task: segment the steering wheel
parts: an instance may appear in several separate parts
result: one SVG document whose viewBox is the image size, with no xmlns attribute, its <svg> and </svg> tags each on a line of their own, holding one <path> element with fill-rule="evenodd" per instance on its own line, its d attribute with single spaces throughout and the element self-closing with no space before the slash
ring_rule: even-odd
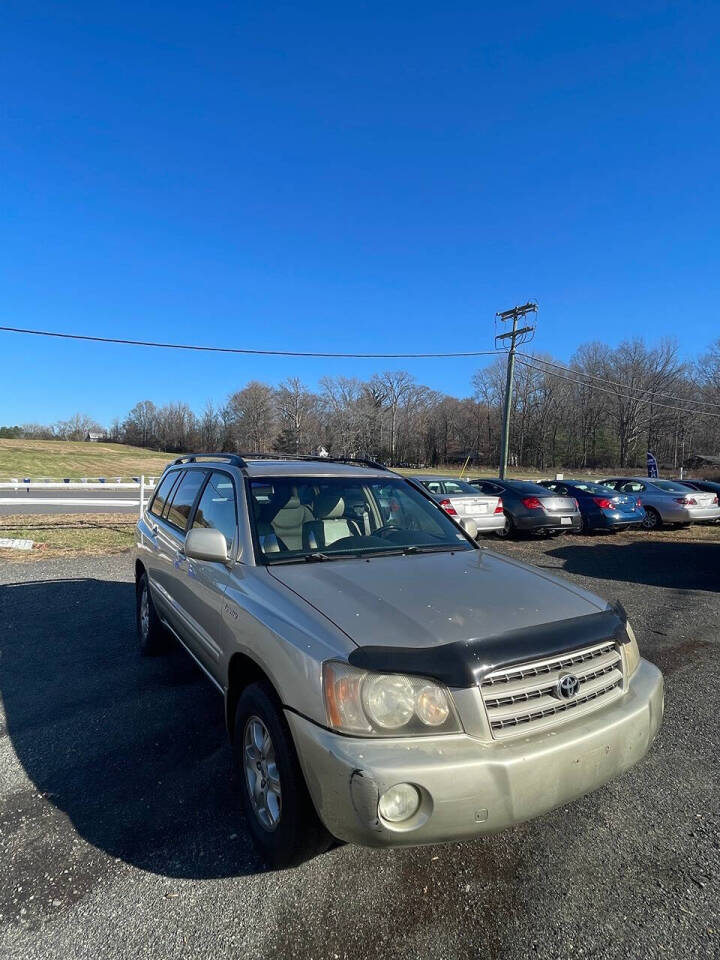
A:
<svg viewBox="0 0 720 960">
<path fill-rule="evenodd" d="M 391 522 L 382 525 L 372 532 L 372 536 L 378 536 L 383 537 L 387 534 L 389 535 L 393 533 L 401 531 L 402 527 L 396 523 Z"/>
</svg>

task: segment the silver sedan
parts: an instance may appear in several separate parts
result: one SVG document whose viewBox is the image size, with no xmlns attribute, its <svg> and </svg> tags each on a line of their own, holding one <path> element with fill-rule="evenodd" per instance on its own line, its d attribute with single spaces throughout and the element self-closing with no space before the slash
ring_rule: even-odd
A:
<svg viewBox="0 0 720 960">
<path fill-rule="evenodd" d="M 426 476 L 414 476 L 409 479 L 421 485 L 446 512 L 460 522 L 468 518 L 475 522 L 479 534 L 487 534 L 504 529 L 505 521 L 502 498 L 496 495 L 481 494 L 478 488 L 465 481 L 450 477 Z"/>
<path fill-rule="evenodd" d="M 643 522 L 643 527 L 650 530 L 655 529 L 666 523 L 686 524 L 699 521 L 717 520 L 720 516 L 720 508 L 716 494 L 699 491 L 679 482 L 657 478 L 631 477 L 616 477 L 598 481 L 605 485 L 610 486 L 622 493 L 631 493 L 640 499 L 646 513 L 646 518 Z"/>
</svg>

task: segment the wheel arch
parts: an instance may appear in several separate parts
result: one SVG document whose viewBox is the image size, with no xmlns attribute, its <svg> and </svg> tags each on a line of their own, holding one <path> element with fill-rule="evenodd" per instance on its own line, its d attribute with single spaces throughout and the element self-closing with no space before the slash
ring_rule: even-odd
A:
<svg viewBox="0 0 720 960">
<path fill-rule="evenodd" d="M 280 711 L 282 711 L 282 703 L 277 690 L 269 675 L 255 659 L 243 652 L 235 652 L 228 663 L 227 685 L 225 699 L 225 716 L 226 726 L 231 742 L 234 734 L 234 717 L 237 703 L 243 691 L 253 683 L 262 683 L 274 699 Z"/>
</svg>

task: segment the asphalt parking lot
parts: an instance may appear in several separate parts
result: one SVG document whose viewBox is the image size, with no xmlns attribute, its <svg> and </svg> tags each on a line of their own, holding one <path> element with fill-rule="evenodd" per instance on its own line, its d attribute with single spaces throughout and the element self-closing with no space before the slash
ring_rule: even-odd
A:
<svg viewBox="0 0 720 960">
<path fill-rule="evenodd" d="M 180 650 L 159 659 L 143 660 L 135 653 L 133 588 L 129 555 L 0 565 L 0 951 L 3 958 L 228 957 L 239 958 L 710 957 L 720 955 L 720 660 L 720 540 L 690 542 L 658 536 L 579 537 L 500 544 L 497 549 L 538 564 L 626 605 L 644 655 L 659 665 L 666 677 L 666 722 L 649 756 L 626 776 L 576 803 L 500 835 L 469 843 L 386 852 L 342 846 L 292 872 L 268 872 L 255 857 L 237 807 L 219 696 Z"/>
</svg>

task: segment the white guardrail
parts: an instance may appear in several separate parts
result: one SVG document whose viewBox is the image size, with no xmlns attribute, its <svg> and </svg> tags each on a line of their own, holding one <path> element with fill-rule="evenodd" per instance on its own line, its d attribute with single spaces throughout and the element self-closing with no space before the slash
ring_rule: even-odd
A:
<svg viewBox="0 0 720 960">
<path fill-rule="evenodd" d="M 0 505 L 22 504 L 27 505 L 87 506 L 97 505 L 125 507 L 137 506 L 140 516 L 157 482 L 157 477 L 140 476 L 129 478 L 86 478 L 72 479 L 13 477 L 0 481 Z M 60 496 L 43 497 L 42 493 L 61 490 L 66 491 L 106 491 L 110 496 L 104 497 Z M 11 491 L 16 494 L 20 491 L 25 491 L 29 496 L 3 496 L 3 491 Z M 123 497 L 121 491 L 136 491 L 136 497 Z M 112 497 L 114 491 L 118 492 L 121 496 Z"/>
</svg>

